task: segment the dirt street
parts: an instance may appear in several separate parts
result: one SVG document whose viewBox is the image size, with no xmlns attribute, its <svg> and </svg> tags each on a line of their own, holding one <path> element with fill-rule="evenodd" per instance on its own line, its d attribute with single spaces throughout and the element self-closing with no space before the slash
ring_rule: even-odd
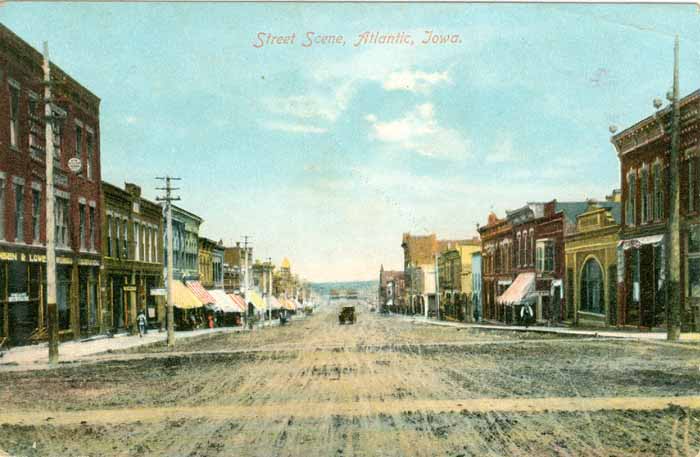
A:
<svg viewBox="0 0 700 457">
<path fill-rule="evenodd" d="M 162 343 L 94 357 L 91 362 L 49 370 L 0 372 L 0 455 L 37 456 L 503 456 L 700 456 L 700 347 L 689 343 L 673 344 L 471 330 L 419 325 L 359 309 L 357 324 L 339 326 L 336 309 L 330 308 L 287 326 L 181 340 L 171 352 Z"/>
</svg>

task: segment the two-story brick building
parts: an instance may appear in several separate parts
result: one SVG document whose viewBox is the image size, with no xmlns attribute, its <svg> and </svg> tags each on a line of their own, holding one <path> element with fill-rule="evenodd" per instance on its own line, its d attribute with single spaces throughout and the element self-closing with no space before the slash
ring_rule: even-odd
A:
<svg viewBox="0 0 700 457">
<path fill-rule="evenodd" d="M 667 225 L 669 210 L 668 182 L 670 158 L 671 107 L 667 106 L 655 114 L 614 135 L 611 139 L 620 162 L 622 197 L 622 214 L 617 266 L 618 284 L 618 320 L 621 325 L 649 328 L 665 327 L 667 320 L 665 264 Z M 700 106 L 700 91 L 695 91 L 680 100 L 681 123 L 680 142 L 680 157 L 678 174 L 680 200 L 681 312 L 682 329 L 696 331 L 700 330 L 700 182 L 698 170 L 700 163 L 700 120 L 698 113 Z"/>
<path fill-rule="evenodd" d="M 43 55 L 0 23 L 0 338 L 7 336 L 12 344 L 45 339 L 47 326 L 46 289 L 46 164 L 45 123 L 43 95 Z M 64 339 L 89 335 L 101 331 L 101 306 L 99 293 L 100 241 L 100 99 L 56 65 L 51 64 L 51 76 L 54 83 L 54 101 L 51 107 L 54 117 L 54 162 L 57 307 L 59 318 L 59 336 Z M 82 168 L 78 173 L 69 172 L 68 161 L 74 157 L 81 158 Z"/>
<path fill-rule="evenodd" d="M 138 312 L 144 311 L 151 325 L 163 325 L 165 316 L 163 299 L 151 295 L 151 289 L 163 287 L 163 227 L 162 206 L 141 197 L 141 187 L 127 182 L 124 189 L 102 181 L 102 207 L 104 211 L 102 233 L 103 272 L 101 281 L 105 316 L 104 328 L 116 333 L 123 330 L 136 331 L 136 319 Z"/>
</svg>

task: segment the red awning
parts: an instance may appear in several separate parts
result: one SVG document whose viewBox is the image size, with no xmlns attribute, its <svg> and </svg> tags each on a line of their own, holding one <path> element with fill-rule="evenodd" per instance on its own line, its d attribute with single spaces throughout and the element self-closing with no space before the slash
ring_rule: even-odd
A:
<svg viewBox="0 0 700 457">
<path fill-rule="evenodd" d="M 499 304 L 508 305 L 516 304 L 533 303 L 537 297 L 534 295 L 535 289 L 535 272 L 528 272 L 526 273 L 520 273 L 515 280 L 502 295 L 496 298 L 496 302 Z"/>
<path fill-rule="evenodd" d="M 228 295 L 233 301 L 236 305 L 241 313 L 245 313 L 247 308 L 247 306 L 244 298 L 238 295 L 234 294 L 228 294 Z"/>
<path fill-rule="evenodd" d="M 188 287 L 203 304 L 214 304 L 217 302 L 212 295 L 208 293 L 208 291 L 203 287 L 199 281 L 186 281 L 186 284 Z"/>
</svg>

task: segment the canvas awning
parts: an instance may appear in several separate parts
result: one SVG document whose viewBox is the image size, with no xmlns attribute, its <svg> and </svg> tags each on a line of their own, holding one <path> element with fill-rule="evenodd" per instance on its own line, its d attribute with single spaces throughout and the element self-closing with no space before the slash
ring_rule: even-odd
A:
<svg viewBox="0 0 700 457">
<path fill-rule="evenodd" d="M 236 313 L 240 312 L 239 307 L 225 292 L 224 290 L 215 290 L 217 289 L 208 291 L 209 293 L 214 299 L 221 310 L 225 313 Z"/>
<path fill-rule="evenodd" d="M 237 306 L 238 310 L 237 312 L 244 313 L 248 312 L 247 311 L 247 305 L 244 298 L 239 295 L 233 294 L 228 294 L 229 298 L 231 298 L 232 302 Z"/>
<path fill-rule="evenodd" d="M 200 301 L 188 287 L 181 282 L 176 280 L 177 281 L 172 281 L 173 293 L 174 306 L 183 309 L 190 309 L 199 308 L 203 306 L 202 302 Z"/>
<path fill-rule="evenodd" d="M 209 293 L 202 285 L 199 281 L 186 281 L 187 286 L 201 302 L 203 304 L 215 304 L 216 302 L 214 298 Z"/>
<path fill-rule="evenodd" d="M 618 246 L 625 250 L 632 248 L 638 248 L 644 245 L 650 244 L 655 246 L 658 245 L 664 241 L 664 234 L 660 234 L 656 235 L 653 235 L 624 240 L 618 241 Z"/>
<path fill-rule="evenodd" d="M 496 298 L 496 302 L 499 304 L 508 305 L 529 303 L 533 303 L 536 299 L 535 292 L 535 272 L 528 272 L 526 273 L 520 273 L 515 280 L 502 295 Z"/>
<path fill-rule="evenodd" d="M 264 311 L 267 309 L 266 304 L 262 297 L 261 297 L 259 293 L 253 290 L 246 291 L 246 298 L 247 302 L 252 303 L 256 309 L 256 310 L 260 311 Z"/>
<path fill-rule="evenodd" d="M 267 297 L 269 301 L 270 307 L 273 310 L 278 310 L 282 308 L 283 306 L 277 298 L 273 296 L 268 296 L 270 297 Z"/>
</svg>

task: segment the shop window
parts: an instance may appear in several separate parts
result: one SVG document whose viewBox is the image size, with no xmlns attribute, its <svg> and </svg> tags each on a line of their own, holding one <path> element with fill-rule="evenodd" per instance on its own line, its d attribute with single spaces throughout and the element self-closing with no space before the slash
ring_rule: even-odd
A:
<svg viewBox="0 0 700 457">
<path fill-rule="evenodd" d="M 123 251 L 123 257 L 125 258 L 129 258 L 128 241 L 129 237 L 127 228 L 128 224 L 126 220 L 124 220 L 123 223 L 123 243 L 122 247 Z"/>
<path fill-rule="evenodd" d="M 15 183 L 14 187 L 15 199 L 15 240 L 18 242 L 24 242 L 24 186 L 21 184 Z"/>
<path fill-rule="evenodd" d="M 19 105 L 20 91 L 19 87 L 11 83 L 9 87 L 10 95 L 10 145 L 15 148 L 19 148 Z"/>
<path fill-rule="evenodd" d="M 694 225 L 689 228 L 688 234 L 687 251 L 688 289 L 688 296 L 696 298 L 700 298 L 700 225 Z"/>
<path fill-rule="evenodd" d="M 71 279 L 71 267 L 63 265 L 57 265 L 56 270 L 56 293 L 59 322 L 59 330 L 71 329 L 70 291 Z"/>
<path fill-rule="evenodd" d="M 41 191 L 37 189 L 32 189 L 32 223 L 33 241 L 38 244 L 40 240 L 40 225 L 41 203 Z"/>
<path fill-rule="evenodd" d="M 601 268 L 597 260 L 593 259 L 588 259 L 584 265 L 581 277 L 581 310 L 592 313 L 603 314 L 604 308 L 603 293 L 604 295 L 603 274 Z"/>
</svg>

